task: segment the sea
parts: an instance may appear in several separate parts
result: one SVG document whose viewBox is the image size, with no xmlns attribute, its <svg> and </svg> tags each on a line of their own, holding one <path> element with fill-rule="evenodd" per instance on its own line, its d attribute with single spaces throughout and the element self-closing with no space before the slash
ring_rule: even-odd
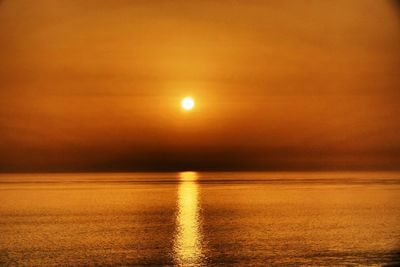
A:
<svg viewBox="0 0 400 267">
<path fill-rule="evenodd" d="M 396 266 L 400 265 L 400 173 L 396 172 L 174 172 L 160 173 L 86 173 L 0 174 L 0 266 Z"/>
</svg>

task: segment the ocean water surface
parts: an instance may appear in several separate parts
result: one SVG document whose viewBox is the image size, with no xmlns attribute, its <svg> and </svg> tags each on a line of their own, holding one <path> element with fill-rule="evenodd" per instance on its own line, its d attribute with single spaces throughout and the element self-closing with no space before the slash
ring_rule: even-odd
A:
<svg viewBox="0 0 400 267">
<path fill-rule="evenodd" d="M 0 266 L 50 266 L 125 265 L 204 266 L 237 265 L 252 266 L 341 266 L 375 266 L 400 264 L 400 173 L 349 173 L 329 172 L 268 173 L 264 172 L 208 173 L 183 172 L 179 173 L 112 173 L 58 174 L 0 174 Z"/>
</svg>

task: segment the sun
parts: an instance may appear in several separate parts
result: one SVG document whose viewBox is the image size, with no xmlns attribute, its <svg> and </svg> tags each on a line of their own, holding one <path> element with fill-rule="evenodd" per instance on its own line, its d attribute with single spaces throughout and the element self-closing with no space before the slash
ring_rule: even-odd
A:
<svg viewBox="0 0 400 267">
<path fill-rule="evenodd" d="M 189 97 L 185 97 L 181 102 L 181 105 L 184 110 L 191 110 L 193 109 L 195 105 L 195 100 L 194 102 L 193 98 Z"/>
</svg>

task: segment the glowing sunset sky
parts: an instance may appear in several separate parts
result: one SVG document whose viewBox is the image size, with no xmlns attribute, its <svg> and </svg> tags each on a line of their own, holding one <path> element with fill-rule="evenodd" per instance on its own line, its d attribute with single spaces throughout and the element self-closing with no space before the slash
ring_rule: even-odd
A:
<svg viewBox="0 0 400 267">
<path fill-rule="evenodd" d="M 393 1 L 359 0 L 315 1 L 165 1 L 42 0 L 38 1 L 2 0 L 0 4 L 0 171 L 39 171 L 214 170 L 379 169 L 400 169 L 400 15 Z M 181 98 L 191 95 L 197 103 L 192 111 L 184 112 L 181 107 Z"/>
</svg>

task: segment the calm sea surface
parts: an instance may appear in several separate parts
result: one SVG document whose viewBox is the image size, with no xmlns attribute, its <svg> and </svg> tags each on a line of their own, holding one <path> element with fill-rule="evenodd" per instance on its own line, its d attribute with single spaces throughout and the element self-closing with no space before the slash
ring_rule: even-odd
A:
<svg viewBox="0 0 400 267">
<path fill-rule="evenodd" d="M 214 265 L 277 266 L 385 265 L 400 263 L 400 173 L 203 173 L 185 172 L 181 173 L 34 174 L 0 174 L 0 266 L 22 265 L 37 266 L 67 265 L 71 266 L 94 265 L 151 265 L 210 266 Z"/>
</svg>

